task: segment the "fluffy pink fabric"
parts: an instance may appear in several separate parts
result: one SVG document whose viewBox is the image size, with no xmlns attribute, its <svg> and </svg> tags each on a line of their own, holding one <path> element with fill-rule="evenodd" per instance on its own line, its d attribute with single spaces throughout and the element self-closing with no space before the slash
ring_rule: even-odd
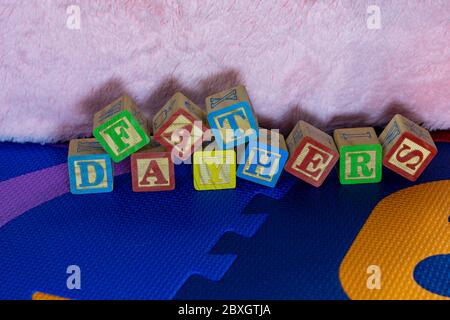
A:
<svg viewBox="0 0 450 320">
<path fill-rule="evenodd" d="M 262 125 L 289 129 L 299 117 L 327 129 L 342 126 L 375 125 L 384 124 L 395 112 L 401 112 L 431 129 L 450 128 L 450 1 L 298 1 L 290 0 L 280 1 L 154 0 L 148 1 L 114 0 L 0 0 L 0 140 L 50 142 L 90 134 L 93 113 L 125 92 L 133 96 L 149 118 L 175 91 L 180 90 L 202 106 L 206 96 L 239 83 L 246 85 Z M 81 10 L 81 30 L 72 30 L 66 27 L 68 5 L 78 5 Z M 367 27 L 367 7 L 372 3 L 381 8 L 381 29 L 372 30 Z"/>
</svg>

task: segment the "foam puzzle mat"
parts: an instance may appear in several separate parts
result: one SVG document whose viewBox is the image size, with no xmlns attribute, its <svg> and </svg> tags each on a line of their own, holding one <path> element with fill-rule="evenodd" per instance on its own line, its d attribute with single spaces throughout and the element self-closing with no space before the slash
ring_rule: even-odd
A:
<svg viewBox="0 0 450 320">
<path fill-rule="evenodd" d="M 236 190 L 195 192 L 192 177 L 192 166 L 176 165 L 176 190 L 170 192 L 136 193 L 132 191 L 128 160 L 116 165 L 113 193 L 77 196 L 69 193 L 67 166 L 67 146 L 0 143 L 0 299 L 30 299 L 37 292 L 73 299 L 342 299 L 450 298 L 450 143 L 437 142 L 439 153 L 417 182 L 411 182 L 384 168 L 382 183 L 352 186 L 340 186 L 336 171 L 331 174 L 321 188 L 314 188 L 284 172 L 276 188 L 268 188 L 239 179 Z M 78 265 L 81 269 L 81 290 L 69 290 L 66 285 L 68 265 Z M 368 267 L 376 265 L 381 269 L 381 289 L 367 290 Z"/>
</svg>

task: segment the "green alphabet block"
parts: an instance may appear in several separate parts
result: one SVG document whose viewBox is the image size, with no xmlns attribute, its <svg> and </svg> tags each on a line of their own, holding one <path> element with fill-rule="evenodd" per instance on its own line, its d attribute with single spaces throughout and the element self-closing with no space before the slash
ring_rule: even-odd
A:
<svg viewBox="0 0 450 320">
<path fill-rule="evenodd" d="M 373 128 L 366 128 L 338 129 L 334 131 L 334 138 L 340 154 L 339 169 L 339 177 L 341 184 L 352 184 L 377 183 L 381 181 L 382 173 L 382 147 Z"/>
<path fill-rule="evenodd" d="M 114 162 L 119 162 L 148 144 L 150 141 L 147 124 L 147 120 L 143 116 L 129 96 L 123 96 L 95 114 L 94 119 L 94 126 L 93 135 L 108 153 Z"/>
</svg>

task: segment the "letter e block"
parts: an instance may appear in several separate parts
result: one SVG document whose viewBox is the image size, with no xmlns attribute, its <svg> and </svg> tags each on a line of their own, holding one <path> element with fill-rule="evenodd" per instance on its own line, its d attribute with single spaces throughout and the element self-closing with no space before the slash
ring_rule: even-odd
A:
<svg viewBox="0 0 450 320">
<path fill-rule="evenodd" d="M 218 145 L 223 145 L 223 149 L 229 149 L 249 141 L 257 137 L 258 131 L 258 122 L 247 92 L 244 86 L 241 85 L 213 95 L 206 98 L 206 107 L 208 115 L 208 121 L 217 141 Z"/>
<path fill-rule="evenodd" d="M 135 104 L 129 96 L 123 96 L 94 115 L 94 124 L 93 135 L 109 154 L 114 162 L 119 162 L 138 150 L 150 142 L 147 126 L 147 121 L 143 116 Z"/>
<path fill-rule="evenodd" d="M 383 150 L 383 165 L 411 181 L 415 181 L 422 173 L 437 153 L 437 148 L 432 139 L 431 135 L 427 130 L 410 120 L 399 114 L 396 114 L 379 137 Z"/>
<path fill-rule="evenodd" d="M 103 147 L 94 139 L 76 139 L 71 141 L 69 147 L 68 166 L 70 185 L 70 190 L 72 194 L 79 194 L 102 193 L 111 192 L 113 189 L 113 170 L 110 156 L 105 152 Z"/>
<path fill-rule="evenodd" d="M 287 143 L 290 155 L 289 159 L 286 164 L 285 170 L 304 181 L 316 187 L 320 187 L 327 177 L 338 160 L 339 156 L 336 146 L 332 137 L 319 129 L 304 121 L 299 121 L 290 134 L 287 139 Z"/>
<path fill-rule="evenodd" d="M 154 138 L 169 151 L 173 153 L 178 158 L 182 160 L 186 160 L 191 157 L 192 153 L 202 146 L 203 138 L 203 134 L 208 128 L 204 111 L 195 104 L 180 92 L 177 92 L 153 118 L 153 126 Z"/>
<path fill-rule="evenodd" d="M 165 148 L 155 141 L 152 141 L 151 143 L 135 153 L 131 155 L 131 162 L 132 184 L 134 192 L 144 192 L 165 191 L 174 190 L 175 188 L 174 164 L 171 157 L 171 152 L 167 151 Z"/>
<path fill-rule="evenodd" d="M 373 128 L 369 127 L 361 128 L 339 129 L 334 131 L 334 139 L 340 153 L 339 170 L 339 176 L 341 184 L 352 184 L 377 183 L 381 181 L 382 173 L 382 148 L 380 143 Z"/>
<path fill-rule="evenodd" d="M 285 164 L 288 158 L 288 150 L 283 135 L 273 130 L 260 129 L 258 136 L 257 141 L 250 141 L 245 151 L 243 163 L 239 165 L 237 172 L 238 177 L 263 185 L 270 187 L 275 187 L 282 172 Z"/>
<path fill-rule="evenodd" d="M 196 151 L 193 156 L 194 160 L 193 165 L 194 186 L 196 190 L 209 190 L 232 189 L 236 188 L 236 154 L 234 150 L 216 150 L 212 151 Z"/>
</svg>

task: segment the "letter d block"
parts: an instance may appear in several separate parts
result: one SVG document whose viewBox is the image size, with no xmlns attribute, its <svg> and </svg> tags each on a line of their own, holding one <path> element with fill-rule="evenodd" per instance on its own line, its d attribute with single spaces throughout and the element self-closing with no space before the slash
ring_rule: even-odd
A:
<svg viewBox="0 0 450 320">
<path fill-rule="evenodd" d="M 422 173 L 437 153 L 437 149 L 430 134 L 427 130 L 401 115 L 396 114 L 379 137 L 381 143 L 383 148 L 383 165 L 411 181 L 415 181 Z"/>
<path fill-rule="evenodd" d="M 234 150 L 216 150 L 212 151 L 196 151 L 193 156 L 194 160 L 193 165 L 194 186 L 196 190 L 209 190 L 232 189 L 236 188 L 236 154 Z"/>
<path fill-rule="evenodd" d="M 339 176 L 341 184 L 352 184 L 377 183 L 381 181 L 382 173 L 382 148 L 380 143 L 373 128 L 368 127 L 364 128 L 338 129 L 334 131 L 334 139 L 340 153 Z"/>
<path fill-rule="evenodd" d="M 131 155 L 131 162 L 132 184 L 134 192 L 144 192 L 165 191 L 174 190 L 175 188 L 174 164 L 171 157 L 171 153 L 154 140 L 151 143 L 135 153 Z"/>
<path fill-rule="evenodd" d="M 110 156 L 106 154 L 102 146 L 94 139 L 78 139 L 70 141 L 68 160 L 68 167 L 71 193 L 76 194 L 102 193 L 111 192 L 113 189 L 113 173 L 112 164 Z"/>
<path fill-rule="evenodd" d="M 206 98 L 206 107 L 208 115 L 208 121 L 217 141 L 218 146 L 223 145 L 223 149 L 229 149 L 249 141 L 256 138 L 258 134 L 258 122 L 245 87 L 241 85 L 213 95 Z"/>
<path fill-rule="evenodd" d="M 288 158 L 288 152 L 284 137 L 279 132 L 264 129 L 260 129 L 257 141 L 250 141 L 246 149 L 243 163 L 239 165 L 237 172 L 238 177 L 263 185 L 270 187 L 275 187 L 282 172 L 285 164 Z"/>
<path fill-rule="evenodd" d="M 94 115 L 94 124 L 93 135 L 109 154 L 114 162 L 119 162 L 138 150 L 150 142 L 147 126 L 147 121 L 129 96 L 123 96 Z"/>
<path fill-rule="evenodd" d="M 299 121 L 288 137 L 287 142 L 290 155 L 289 159 L 285 167 L 286 171 L 306 182 L 316 187 L 320 187 L 334 167 L 339 158 L 339 154 L 332 137 L 319 129 L 304 121 Z"/>
</svg>

